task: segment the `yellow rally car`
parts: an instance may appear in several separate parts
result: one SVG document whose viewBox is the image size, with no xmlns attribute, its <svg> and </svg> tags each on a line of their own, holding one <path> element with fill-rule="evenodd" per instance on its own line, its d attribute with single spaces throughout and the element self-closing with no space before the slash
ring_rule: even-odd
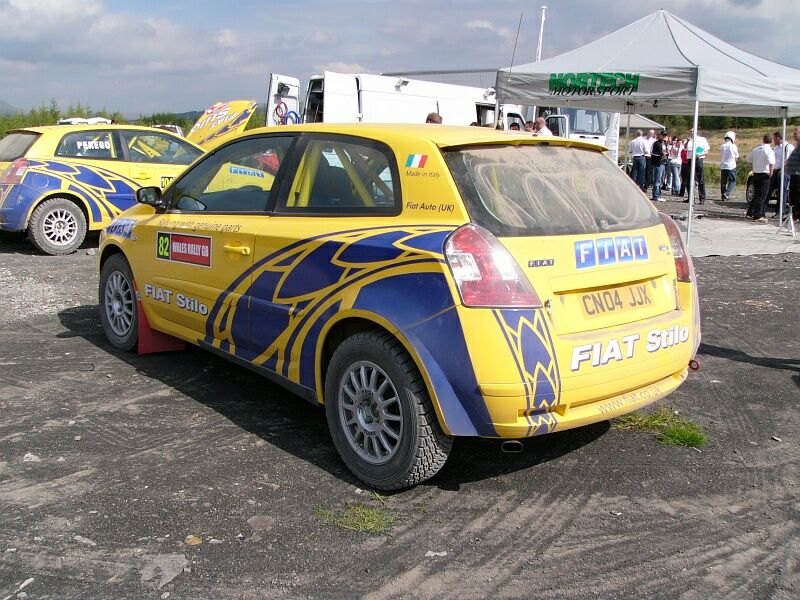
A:
<svg viewBox="0 0 800 600">
<path fill-rule="evenodd" d="M 186 139 L 157 128 L 110 125 L 56 126 L 32 127 L 10 131 L 0 142 L 0 239 L 28 238 L 40 251 L 54 255 L 71 253 L 81 245 L 88 230 L 101 230 L 123 211 L 136 203 L 135 191 L 143 186 L 165 186 L 206 150 L 243 130 L 256 108 L 256 101 L 239 100 L 215 104 L 202 115 Z"/>
<path fill-rule="evenodd" d="M 481 128 L 402 125 L 317 125 L 252 130 L 203 157 L 165 190 L 144 187 L 137 194 L 139 202 L 102 233 L 99 298 L 104 331 L 114 347 L 142 352 L 172 349 L 186 340 L 255 370 L 315 404 L 324 404 L 333 442 L 352 473 L 375 488 L 392 489 L 413 485 L 435 474 L 446 460 L 455 435 L 514 439 L 560 431 L 621 415 L 664 397 L 683 383 L 700 341 L 699 310 L 693 268 L 675 224 L 659 212 L 597 146 L 571 140 L 510 135 Z"/>
<path fill-rule="evenodd" d="M 7 236 L 27 237 L 40 251 L 54 255 L 72 253 L 84 240 L 87 230 L 99 230 L 107 225 L 124 210 L 136 204 L 135 191 L 142 186 L 164 186 L 202 154 L 203 149 L 166 131 L 151 128 L 110 125 L 32 127 L 10 131 L 0 142 L 0 230 Z"/>
</svg>

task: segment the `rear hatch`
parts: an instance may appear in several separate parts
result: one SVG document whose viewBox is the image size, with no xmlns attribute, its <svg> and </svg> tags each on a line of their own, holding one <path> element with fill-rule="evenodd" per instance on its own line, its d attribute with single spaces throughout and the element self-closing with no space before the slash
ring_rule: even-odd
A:
<svg viewBox="0 0 800 600">
<path fill-rule="evenodd" d="M 510 252 L 545 305 L 562 356 L 568 357 L 567 347 L 597 341 L 669 320 L 678 307 L 675 283 L 676 273 L 670 240 L 656 210 L 624 173 L 597 149 L 559 144 L 529 144 L 496 146 L 469 146 L 445 151 L 445 157 L 473 221 L 496 236 Z M 568 377 L 583 375 L 585 370 L 571 374 L 565 368 L 561 374 Z"/>
<path fill-rule="evenodd" d="M 35 142 L 39 138 L 40 134 L 32 131 L 18 130 L 10 132 L 0 140 L 0 175 L 6 171 L 6 170 L 14 160 L 24 157 L 25 155 Z"/>
</svg>

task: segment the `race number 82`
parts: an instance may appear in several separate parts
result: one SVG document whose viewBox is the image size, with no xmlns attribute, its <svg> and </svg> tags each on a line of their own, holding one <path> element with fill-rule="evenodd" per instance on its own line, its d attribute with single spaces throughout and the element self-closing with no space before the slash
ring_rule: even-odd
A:
<svg viewBox="0 0 800 600">
<path fill-rule="evenodd" d="M 157 240 L 157 258 L 170 259 L 170 233 L 163 233 L 159 232 Z"/>
</svg>

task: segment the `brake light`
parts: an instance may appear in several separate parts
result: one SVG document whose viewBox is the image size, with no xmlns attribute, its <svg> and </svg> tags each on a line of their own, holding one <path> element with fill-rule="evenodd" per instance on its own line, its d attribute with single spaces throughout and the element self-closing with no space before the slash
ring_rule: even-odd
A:
<svg viewBox="0 0 800 600">
<path fill-rule="evenodd" d="M 29 162 L 23 158 L 19 158 L 14 161 L 6 170 L 0 179 L 0 184 L 19 184 L 21 181 L 24 174 L 29 166 Z"/>
<path fill-rule="evenodd" d="M 505 247 L 490 232 L 479 226 L 471 223 L 459 228 L 449 237 L 445 245 L 445 255 L 458 288 L 463 305 L 473 307 L 542 307 L 541 301 L 517 263 Z"/>
<path fill-rule="evenodd" d="M 660 212 L 660 219 L 668 234 L 672 248 L 672 251 L 675 263 L 678 282 L 692 282 L 695 280 L 693 264 L 690 256 L 685 246 L 678 227 L 672 218 Z"/>
</svg>

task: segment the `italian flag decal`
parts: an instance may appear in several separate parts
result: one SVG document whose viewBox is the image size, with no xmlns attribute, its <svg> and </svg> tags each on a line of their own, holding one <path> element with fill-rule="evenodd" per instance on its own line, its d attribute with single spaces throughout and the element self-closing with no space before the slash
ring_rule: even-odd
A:
<svg viewBox="0 0 800 600">
<path fill-rule="evenodd" d="M 406 168 L 424 168 L 428 157 L 428 155 L 420 154 L 409 154 L 406 164 Z"/>
</svg>

